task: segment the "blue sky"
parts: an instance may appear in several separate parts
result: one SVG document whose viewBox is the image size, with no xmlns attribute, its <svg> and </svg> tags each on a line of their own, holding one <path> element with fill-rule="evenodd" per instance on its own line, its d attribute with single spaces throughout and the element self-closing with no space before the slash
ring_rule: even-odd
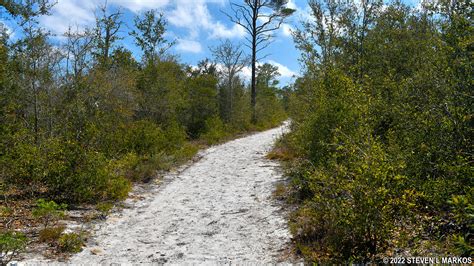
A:
<svg viewBox="0 0 474 266">
<path fill-rule="evenodd" d="M 177 44 L 170 50 L 174 54 L 179 55 L 181 62 L 191 65 L 195 65 L 201 60 L 212 57 L 208 47 L 216 46 L 225 39 L 229 39 L 233 42 L 242 44 L 243 48 L 247 53 L 251 52 L 243 45 L 245 33 L 242 28 L 232 23 L 223 12 L 230 11 L 230 5 L 229 0 L 108 0 L 108 7 L 112 10 L 120 8 L 123 13 L 122 19 L 124 23 L 120 34 L 125 38 L 122 42 L 123 46 L 132 51 L 139 58 L 140 50 L 134 45 L 133 40 L 128 34 L 133 28 L 133 17 L 149 9 L 156 9 L 163 12 L 168 24 L 166 37 L 170 40 L 176 40 Z M 296 9 L 295 14 L 277 31 L 275 41 L 265 50 L 260 55 L 269 55 L 261 62 L 268 62 L 277 66 L 281 75 L 281 83 L 284 85 L 294 80 L 293 76 L 298 75 L 300 68 L 298 60 L 300 52 L 295 48 L 291 34 L 291 30 L 298 26 L 302 20 L 307 19 L 309 8 L 306 0 L 289 0 L 288 7 Z M 60 37 L 70 26 L 81 29 L 93 25 L 95 21 L 94 13 L 99 5 L 103 5 L 105 0 L 57 0 L 57 4 L 53 8 L 50 16 L 44 16 L 39 19 L 40 25 Z M 4 22 L 14 38 L 18 31 L 18 26 L 7 21 Z M 248 68 L 244 70 L 244 76 L 249 76 L 250 72 Z M 405 2 L 414 4 L 416 0 L 405 0 Z M 56 38 L 57 42 L 61 38 Z"/>
</svg>

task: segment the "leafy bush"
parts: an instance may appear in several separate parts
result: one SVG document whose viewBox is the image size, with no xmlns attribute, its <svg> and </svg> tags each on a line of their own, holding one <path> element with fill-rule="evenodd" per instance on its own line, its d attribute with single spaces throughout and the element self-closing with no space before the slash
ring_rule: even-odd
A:
<svg viewBox="0 0 474 266">
<path fill-rule="evenodd" d="M 256 125 L 258 129 L 263 129 L 270 128 L 276 126 L 286 119 L 287 117 L 286 113 L 281 102 L 277 97 L 275 91 L 278 89 L 270 87 L 262 86 L 257 90 L 257 96 L 256 113 L 257 121 Z"/>
<path fill-rule="evenodd" d="M 318 167 L 300 174 L 301 183 L 307 184 L 309 191 L 309 195 L 300 211 L 296 212 L 293 218 L 293 230 L 295 237 L 308 245 L 305 249 L 308 257 L 314 260 L 321 260 L 316 254 L 331 254 L 332 259 L 342 261 L 350 258 L 356 261 L 365 261 L 385 251 L 395 227 L 394 220 L 402 219 L 415 209 L 416 193 L 404 187 L 407 177 L 397 174 L 403 166 L 399 165 L 392 161 L 383 150 L 381 144 L 376 141 L 366 144 L 364 148 L 358 147 L 348 141 L 347 137 L 339 136 L 333 143 L 335 150 L 326 167 Z"/>
<path fill-rule="evenodd" d="M 166 145 L 164 150 L 167 152 L 172 152 L 178 150 L 186 143 L 187 137 L 186 131 L 184 127 L 179 124 L 175 121 L 171 121 L 169 125 L 165 128 L 165 136 L 166 142 L 165 140 Z"/>
<path fill-rule="evenodd" d="M 15 134 L 10 141 L 10 145 L 2 151 L 2 156 L 0 156 L 0 167 L 3 171 L 2 176 L 4 176 L 5 180 L 8 184 L 13 184 L 29 191 L 34 190 L 35 186 L 42 180 L 42 173 L 44 172 L 44 168 L 41 151 L 36 145 L 32 144 L 32 140 L 30 138 L 23 136 L 24 132 L 19 132 Z"/>
<path fill-rule="evenodd" d="M 97 152 L 85 150 L 75 142 L 67 141 L 65 142 L 60 142 L 50 146 L 46 155 L 46 160 L 49 164 L 49 168 L 45 178 L 45 183 L 49 189 L 50 194 L 59 200 L 71 202 L 95 202 L 106 199 L 123 199 L 127 194 L 130 188 L 130 184 L 124 177 L 115 175 L 109 169 L 109 163 L 103 154 Z"/>
<path fill-rule="evenodd" d="M 178 165 L 186 162 L 193 158 L 199 150 L 199 149 L 198 145 L 191 143 L 185 143 L 180 149 L 176 150 L 173 154 L 174 159 L 173 160 L 173 165 Z"/>
<path fill-rule="evenodd" d="M 0 233 L 0 265 L 6 265 L 16 256 L 25 249 L 28 241 L 26 237 L 23 233 L 10 231 L 4 231 Z"/>
<path fill-rule="evenodd" d="M 227 134 L 224 123 L 223 123 L 219 117 L 210 117 L 212 118 L 208 118 L 205 122 L 205 128 L 204 132 L 200 135 L 200 138 L 204 140 L 209 144 L 215 144 L 227 136 Z"/>
<path fill-rule="evenodd" d="M 124 147 L 126 147 L 126 150 L 130 152 L 134 152 L 138 155 L 149 155 L 158 153 L 166 148 L 168 144 L 167 142 L 168 140 L 166 135 L 164 131 L 154 123 L 150 121 L 145 120 L 141 120 L 132 123 L 129 128 L 126 132 Z"/>
<path fill-rule="evenodd" d="M 79 234 L 75 233 L 66 233 L 68 234 L 64 234 L 59 238 L 58 245 L 59 249 L 63 252 L 73 253 L 77 253 L 81 251 L 83 246 L 84 246 L 84 241 L 83 237 Z"/>
<path fill-rule="evenodd" d="M 33 217 L 43 220 L 43 224 L 45 228 L 51 223 L 55 223 L 59 219 L 64 217 L 64 211 L 67 207 L 67 205 L 65 204 L 61 204 L 59 205 L 53 201 L 47 201 L 43 199 L 38 199 L 35 207 L 32 212 Z"/>
</svg>

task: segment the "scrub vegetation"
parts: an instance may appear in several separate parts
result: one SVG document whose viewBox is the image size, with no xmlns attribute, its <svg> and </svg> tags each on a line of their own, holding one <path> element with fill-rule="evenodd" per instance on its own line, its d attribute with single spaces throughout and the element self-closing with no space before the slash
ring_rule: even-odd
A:
<svg viewBox="0 0 474 266">
<path fill-rule="evenodd" d="M 297 250 L 309 261 L 326 262 L 367 262 L 382 261 L 381 257 L 454 255 L 468 257 L 473 255 L 473 145 L 473 46 L 472 1 L 437 1 L 423 2 L 415 9 L 398 1 L 384 2 L 376 0 L 361 1 L 310 0 L 311 16 L 294 34 L 295 43 L 301 51 L 305 74 L 296 81 L 289 99 L 289 114 L 292 119 L 292 131 L 281 140 L 269 157 L 284 159 L 291 181 L 292 194 L 288 199 L 298 207 L 291 215 L 290 222 Z"/>
<path fill-rule="evenodd" d="M 169 170 L 193 157 L 201 145 L 214 144 L 243 132 L 265 129 L 280 124 L 286 117 L 278 92 L 277 81 L 278 73 L 272 65 L 262 65 L 257 72 L 258 85 L 260 89 L 257 120 L 252 122 L 251 103 L 249 89 L 239 73 L 248 64 L 247 60 L 238 60 L 241 69 L 229 69 L 218 65 L 223 56 L 232 61 L 236 54 L 246 58 L 238 45 L 231 45 L 229 49 L 220 49 L 230 42 L 224 42 L 218 47 L 222 52 L 213 58 L 202 60 L 196 67 L 183 64 L 169 49 L 175 42 L 166 38 L 166 21 L 161 13 L 155 10 L 149 10 L 136 17 L 132 25 L 124 25 L 121 11 L 104 6 L 97 9 L 95 26 L 84 30 L 69 29 L 64 35 L 61 44 L 39 25 L 36 18 L 47 15 L 54 1 L 2 1 L 0 8 L 3 16 L 18 26 L 14 38 L 10 38 L 5 27 L 0 27 L 0 178 L 2 201 L 1 219 L 2 263 L 23 249 L 26 242 L 24 235 L 13 232 L 24 227 L 30 218 L 42 225 L 39 239 L 43 242 L 55 242 L 62 252 L 78 252 L 82 247 L 83 235 L 74 233 L 63 233 L 64 228 L 55 223 L 69 210 L 88 204 L 103 206 L 126 198 L 134 182 L 146 182 L 157 175 L 157 170 Z M 130 34 L 143 54 L 139 59 L 124 47 L 119 32 L 132 28 Z"/>
</svg>

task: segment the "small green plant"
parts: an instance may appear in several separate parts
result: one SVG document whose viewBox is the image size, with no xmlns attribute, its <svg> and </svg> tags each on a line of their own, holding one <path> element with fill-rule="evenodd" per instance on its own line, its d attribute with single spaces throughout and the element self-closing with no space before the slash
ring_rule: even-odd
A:
<svg viewBox="0 0 474 266">
<path fill-rule="evenodd" d="M 455 249 L 456 253 L 460 255 L 460 256 L 467 257 L 472 256 L 474 253 L 474 246 L 469 241 L 469 236 L 464 237 L 459 235 L 455 235 L 451 237 L 454 242 Z"/>
<path fill-rule="evenodd" d="M 6 265 L 16 256 L 26 248 L 27 242 L 27 238 L 23 233 L 19 232 L 9 231 L 4 232 L 0 232 L 0 265 Z"/>
<path fill-rule="evenodd" d="M 34 217 L 42 220 L 45 228 L 52 222 L 54 223 L 61 218 L 64 217 L 64 211 L 67 207 L 67 205 L 65 204 L 58 204 L 53 201 L 49 201 L 49 202 L 43 199 L 39 199 L 37 202 L 36 207 L 34 208 L 32 213 Z"/>
<path fill-rule="evenodd" d="M 65 227 L 61 225 L 61 226 L 52 227 L 48 227 L 41 230 L 40 229 L 39 236 L 39 241 L 41 242 L 45 242 L 52 243 L 57 241 L 61 236 L 65 229 Z"/>
<path fill-rule="evenodd" d="M 97 204 L 96 208 L 102 215 L 107 216 L 111 211 L 114 205 L 112 203 L 108 202 L 102 202 L 98 204 Z"/>
<path fill-rule="evenodd" d="M 3 207 L 0 207 L 0 217 L 8 217 L 12 215 L 13 213 L 13 209 L 5 206 L 1 206 Z"/>
<path fill-rule="evenodd" d="M 84 240 L 82 236 L 80 234 L 74 233 L 66 233 L 68 234 L 63 234 L 59 239 L 59 248 L 62 252 L 73 253 L 77 253 L 81 251 L 84 244 Z"/>
</svg>

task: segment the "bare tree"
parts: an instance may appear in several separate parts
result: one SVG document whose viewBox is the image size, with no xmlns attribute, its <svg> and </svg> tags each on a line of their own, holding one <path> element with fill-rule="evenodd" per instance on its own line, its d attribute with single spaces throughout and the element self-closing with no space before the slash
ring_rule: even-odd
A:
<svg viewBox="0 0 474 266">
<path fill-rule="evenodd" d="M 251 95 L 252 121 L 254 124 L 257 121 L 255 108 L 256 104 L 256 70 L 257 54 L 269 45 L 272 38 L 274 37 L 273 32 L 280 28 L 285 19 L 294 13 L 295 10 L 285 7 L 289 0 L 244 0 L 243 3 L 231 2 L 232 15 L 225 13 L 230 19 L 233 22 L 243 27 L 249 36 L 245 39 L 249 42 L 245 45 L 251 49 Z"/>
<path fill-rule="evenodd" d="M 228 112 L 228 119 L 232 118 L 233 102 L 233 94 L 234 82 L 235 78 L 249 62 L 249 58 L 245 55 L 238 45 L 233 45 L 228 39 L 215 48 L 211 48 L 212 53 L 215 61 L 222 66 L 221 72 L 224 78 L 225 86 L 228 91 L 227 95 L 229 104 L 227 114 Z"/>
<path fill-rule="evenodd" d="M 91 54 L 94 39 L 93 34 L 90 30 L 79 31 L 79 29 L 73 32 L 70 26 L 68 30 L 64 35 L 67 39 L 64 49 L 66 52 L 66 78 L 70 79 L 70 74 L 69 72 L 71 67 L 72 72 L 72 76 L 75 84 L 78 80 L 90 66 Z"/>
</svg>

